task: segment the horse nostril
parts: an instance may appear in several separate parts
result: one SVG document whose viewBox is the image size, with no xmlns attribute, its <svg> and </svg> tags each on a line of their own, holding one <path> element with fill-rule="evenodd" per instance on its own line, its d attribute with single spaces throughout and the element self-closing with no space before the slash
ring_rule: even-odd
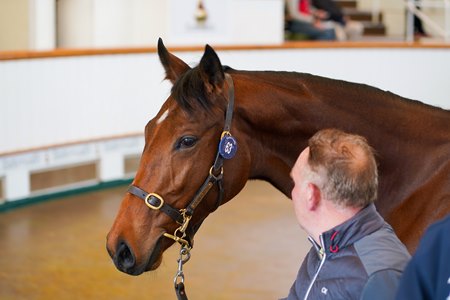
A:
<svg viewBox="0 0 450 300">
<path fill-rule="evenodd" d="M 122 242 L 118 245 L 117 250 L 115 256 L 115 263 L 118 269 L 122 271 L 130 274 L 135 266 L 136 261 L 135 257 L 133 253 L 129 247 L 125 242 Z"/>
</svg>

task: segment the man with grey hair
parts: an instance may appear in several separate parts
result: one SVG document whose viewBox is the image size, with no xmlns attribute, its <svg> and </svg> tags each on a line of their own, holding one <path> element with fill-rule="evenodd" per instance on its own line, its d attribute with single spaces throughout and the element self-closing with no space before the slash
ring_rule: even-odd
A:
<svg viewBox="0 0 450 300">
<path fill-rule="evenodd" d="M 292 191 L 292 199 L 296 217 L 301 227 L 306 231 L 313 246 L 304 260 L 293 285 L 286 299 L 394 299 L 400 277 L 411 256 L 397 237 L 392 229 L 377 212 L 374 203 L 377 196 L 378 182 L 377 166 L 372 149 L 363 137 L 346 133 L 335 129 L 327 129 L 318 132 L 309 141 L 309 146 L 300 155 L 291 172 L 295 185 Z"/>
</svg>

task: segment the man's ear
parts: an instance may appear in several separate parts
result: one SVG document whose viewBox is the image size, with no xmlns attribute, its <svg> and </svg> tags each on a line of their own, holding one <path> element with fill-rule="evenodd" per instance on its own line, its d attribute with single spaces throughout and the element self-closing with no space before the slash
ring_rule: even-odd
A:
<svg viewBox="0 0 450 300">
<path fill-rule="evenodd" d="M 308 183 L 307 188 L 307 194 L 308 198 L 307 201 L 308 209 L 312 211 L 316 210 L 319 206 L 321 202 L 322 198 L 321 197 L 321 192 L 318 186 L 312 183 Z"/>
</svg>

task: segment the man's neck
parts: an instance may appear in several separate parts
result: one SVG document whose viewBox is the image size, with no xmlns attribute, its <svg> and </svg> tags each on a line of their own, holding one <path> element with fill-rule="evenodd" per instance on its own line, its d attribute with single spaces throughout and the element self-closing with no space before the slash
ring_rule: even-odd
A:
<svg viewBox="0 0 450 300">
<path fill-rule="evenodd" d="M 317 219 L 319 223 L 311 230 L 310 235 L 320 246 L 321 244 L 320 239 L 320 235 L 341 224 L 352 218 L 354 216 L 362 209 L 360 208 L 348 207 L 344 207 L 338 206 L 331 201 L 325 200 L 322 207 Z"/>
</svg>

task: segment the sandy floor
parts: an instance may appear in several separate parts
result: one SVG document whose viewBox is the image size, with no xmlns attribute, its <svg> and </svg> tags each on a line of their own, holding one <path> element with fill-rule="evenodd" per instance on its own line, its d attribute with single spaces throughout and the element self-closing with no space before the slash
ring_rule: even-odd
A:
<svg viewBox="0 0 450 300">
<path fill-rule="evenodd" d="M 0 214 L 0 299 L 176 299 L 173 288 L 173 279 L 177 266 L 178 246 L 173 246 L 167 251 L 162 265 L 158 270 L 135 277 L 124 274 L 116 270 L 105 249 L 105 238 L 113 221 L 126 186 L 112 189 L 83 194 L 33 205 Z M 206 220 L 197 234 L 191 260 L 184 267 L 187 296 L 191 299 L 277 299 L 287 294 L 302 260 L 309 246 L 304 233 L 296 223 L 290 200 L 266 183 L 251 181 L 237 197 L 217 211 Z"/>
</svg>

